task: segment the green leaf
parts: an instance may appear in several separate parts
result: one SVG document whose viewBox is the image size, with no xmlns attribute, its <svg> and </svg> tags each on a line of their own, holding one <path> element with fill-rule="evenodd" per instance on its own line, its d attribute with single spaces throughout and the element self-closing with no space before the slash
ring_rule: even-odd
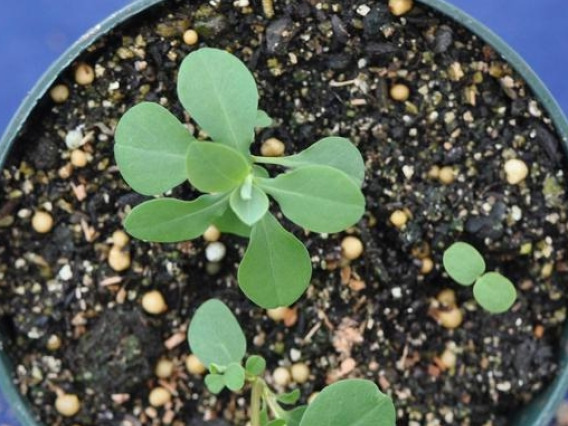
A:
<svg viewBox="0 0 568 426">
<path fill-rule="evenodd" d="M 365 212 L 365 199 L 358 185 L 345 173 L 328 166 L 313 165 L 300 168 L 272 179 L 257 178 L 258 185 L 278 202 L 284 215 L 294 223 L 309 230 L 322 233 L 331 233 L 341 231 L 357 223 Z"/>
<path fill-rule="evenodd" d="M 251 228 L 247 225 L 246 225 L 239 219 L 231 208 L 228 208 L 223 215 L 218 218 L 214 220 L 213 224 L 223 233 L 228 233 L 242 237 L 248 238 L 251 232 Z"/>
<path fill-rule="evenodd" d="M 485 262 L 481 254 L 472 245 L 462 242 L 456 242 L 445 251 L 443 257 L 443 261 L 444 267 L 449 276 L 458 283 L 465 286 L 472 285 L 485 271 L 486 267 Z"/>
<path fill-rule="evenodd" d="M 271 126 L 273 121 L 271 117 L 264 111 L 262 110 L 258 110 L 256 119 L 255 123 L 255 127 L 258 128 L 266 128 Z"/>
<path fill-rule="evenodd" d="M 252 231 L 249 245 L 238 270 L 238 281 L 241 289 L 249 299 L 258 305 L 266 309 L 288 306 L 295 302 L 303 293 L 308 286 L 311 278 L 311 262 L 309 254 L 303 244 L 290 233 L 284 229 L 269 212 L 258 222 L 254 226 Z"/>
<path fill-rule="evenodd" d="M 476 282 L 473 289 L 473 293 L 476 300 L 484 309 L 494 314 L 502 313 L 507 311 L 512 307 L 516 300 L 517 294 L 515 287 L 511 281 L 499 273 L 494 272 L 490 272 L 485 274 L 480 278 Z"/>
<path fill-rule="evenodd" d="M 269 201 L 267 195 L 259 188 L 255 185 L 252 185 L 250 195 L 250 199 L 244 200 L 240 188 L 232 192 L 230 199 L 230 206 L 240 220 L 247 225 L 252 226 L 261 219 L 267 213 L 269 206 Z"/>
<path fill-rule="evenodd" d="M 275 419 L 267 423 L 267 426 L 287 426 L 287 422 L 283 419 Z"/>
<path fill-rule="evenodd" d="M 256 165 L 253 165 L 253 172 L 254 176 L 264 178 L 268 178 L 270 177 L 269 173 L 264 167 Z"/>
<path fill-rule="evenodd" d="M 262 404 L 262 406 L 260 414 L 260 422 L 261 426 L 265 426 L 268 424 L 269 420 L 269 418 L 267 406 L 263 399 Z"/>
<path fill-rule="evenodd" d="M 188 332 L 188 340 L 191 350 L 204 365 L 208 366 L 214 363 L 223 366 L 228 366 L 232 363 L 240 363 L 244 357 L 246 350 L 246 342 L 244 334 L 236 318 L 226 305 L 222 302 L 216 299 L 211 299 L 200 306 L 193 317 Z"/>
<path fill-rule="evenodd" d="M 391 399 L 380 391 L 375 384 L 366 380 L 355 379 L 337 382 L 325 388 L 307 408 L 299 426 L 394 426 L 396 422 L 396 414 L 394 405 Z"/>
<path fill-rule="evenodd" d="M 239 151 L 244 154 L 248 154 L 253 137 L 258 113 L 258 90 L 253 76 L 244 63 L 234 56 L 223 50 L 204 48 L 196 51 L 187 56 L 181 66 L 178 79 L 178 96 L 182 104 L 187 110 L 195 121 L 210 135 L 212 139 Z"/>
<path fill-rule="evenodd" d="M 228 365 L 226 370 L 224 374 L 224 382 L 227 388 L 233 391 L 239 391 L 244 387 L 245 383 L 245 370 L 240 364 L 236 363 L 232 363 Z"/>
<path fill-rule="evenodd" d="M 277 396 L 277 401 L 283 404 L 290 405 L 296 404 L 301 395 L 300 390 L 298 389 L 293 390 L 293 391 L 283 394 Z"/>
<path fill-rule="evenodd" d="M 307 406 L 303 405 L 305 406 L 301 406 L 297 407 L 289 412 L 288 411 L 289 415 L 287 419 L 287 426 L 300 426 L 303 417 L 307 408 Z"/>
<path fill-rule="evenodd" d="M 341 170 L 352 178 L 358 186 L 362 185 L 365 174 L 365 165 L 360 152 L 351 141 L 345 138 L 337 137 L 327 137 L 317 142 L 298 154 L 286 157 L 254 157 L 255 161 L 263 162 L 280 165 L 285 167 L 294 168 L 302 167 L 310 165 L 326 165 Z"/>
<path fill-rule="evenodd" d="M 254 355 L 250 357 L 246 360 L 245 368 L 247 373 L 253 376 L 258 376 L 262 375 L 265 371 L 266 367 L 266 362 L 264 358 L 260 356 Z"/>
<path fill-rule="evenodd" d="M 219 192 L 227 192 L 240 185 L 251 171 L 251 167 L 244 156 L 230 147 L 210 142 L 196 142 L 190 145 L 187 154 L 187 175 L 191 184 L 200 191 L 212 193 Z"/>
<path fill-rule="evenodd" d="M 157 195 L 167 191 L 187 180 L 185 161 L 188 148 L 195 140 L 184 125 L 166 109 L 155 103 L 144 102 L 137 105 L 127 111 L 121 119 L 116 129 L 114 151 L 116 162 L 124 179 L 136 192 L 146 195 Z"/>
<path fill-rule="evenodd" d="M 225 387 L 225 383 L 223 375 L 217 374 L 208 374 L 204 379 L 206 387 L 211 393 L 216 394 L 220 393 Z"/>
<path fill-rule="evenodd" d="M 163 243 L 185 241 L 200 237 L 213 221 L 227 210 L 228 204 L 228 195 L 204 195 L 192 201 L 185 201 L 169 198 L 162 198 L 149 201 L 136 206 L 123 222 L 127 232 L 138 239 Z"/>
</svg>

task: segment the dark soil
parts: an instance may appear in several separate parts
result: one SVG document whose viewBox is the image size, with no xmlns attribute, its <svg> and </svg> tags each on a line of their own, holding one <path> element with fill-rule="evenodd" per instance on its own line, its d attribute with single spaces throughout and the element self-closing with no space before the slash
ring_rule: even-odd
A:
<svg viewBox="0 0 568 426">
<path fill-rule="evenodd" d="M 200 424 L 200 419 L 224 419 L 230 424 L 245 424 L 246 395 L 213 397 L 203 389 L 202 378 L 188 374 L 183 364 L 189 348 L 183 337 L 190 317 L 200 303 L 211 297 L 221 298 L 237 313 L 247 331 L 251 351 L 268 357 L 270 369 L 302 360 L 310 366 L 313 380 L 300 387 L 305 398 L 338 377 L 364 377 L 375 381 L 396 400 L 400 425 L 503 425 L 556 375 L 559 334 L 566 317 L 567 225 L 565 163 L 557 134 L 528 87 L 502 58 L 471 33 L 430 10 L 417 6 L 404 19 L 390 16 L 385 1 L 361 2 L 277 1 L 275 18 L 265 19 L 260 0 L 252 0 L 250 7 L 240 8 L 225 0 L 216 10 L 205 1 L 172 1 L 121 27 L 90 48 L 80 60 L 94 66 L 98 76 L 92 86 L 77 86 L 70 68 L 59 80 L 71 89 L 69 101 L 57 106 L 46 96 L 16 142 L 1 177 L 0 194 L 0 316 L 10 338 L 8 349 L 16 364 L 15 381 L 45 425 L 115 425 Z M 363 240 L 366 255 L 347 266 L 341 259 L 340 243 L 344 235 L 308 235 L 288 224 L 308 245 L 314 264 L 313 285 L 295 307 L 298 318 L 287 325 L 269 320 L 264 311 L 251 306 L 236 285 L 235 270 L 245 245 L 240 239 L 222 235 L 228 253 L 219 266 L 206 263 L 203 240 L 179 244 L 129 243 L 132 264 L 125 273 L 114 272 L 107 263 L 111 234 L 120 228 L 126 211 L 143 200 L 123 183 L 114 162 L 112 132 L 124 110 L 142 100 L 160 102 L 196 130 L 175 97 L 176 73 L 181 61 L 193 48 L 182 43 L 181 34 L 189 26 L 200 30 L 202 45 L 227 48 L 243 59 L 256 75 L 261 92 L 261 105 L 278 123 L 257 136 L 259 142 L 273 135 L 284 141 L 290 154 L 331 133 L 351 138 L 366 156 L 368 170 L 365 187 L 369 213 L 351 232 Z M 501 271 L 517 285 L 520 298 L 508 314 L 489 316 L 472 299 L 471 289 L 458 287 L 442 272 L 441 257 L 444 249 L 457 239 L 471 242 L 485 254 L 490 268 Z M 447 329 L 435 321 L 442 309 L 435 296 L 443 289 L 454 289 L 465 319 L 457 329 Z M 64 175 L 70 159 L 64 136 L 77 127 L 92 138 L 81 148 L 91 156 L 88 166 Z M 150 316 L 139 311 L 140 297 L 149 289 L 160 289 L 170 309 L 164 315 Z M 78 394 L 83 408 L 73 419 L 63 419 L 53 408 L 57 390 Z M 508 185 L 503 169 L 505 160 L 518 157 L 531 167 L 529 177 L 519 185 Z M 174 390 L 173 403 L 159 410 L 148 406 L 148 392 L 160 383 Z M 36 210 L 50 211 L 56 221 L 52 231 L 42 236 L 31 229 L 30 218 Z M 172 359 L 177 366 L 171 379 L 159 381 L 151 372 L 158 357 Z M 397 82 L 409 86 L 412 95 L 406 103 L 391 100 L 388 89 Z M 431 175 L 435 167 L 453 166 L 457 178 L 445 185 Z M 388 223 L 393 210 L 405 210 L 411 219 L 402 231 Z M 456 368 L 444 369 L 439 357 L 448 348 L 457 354 Z M 45 346 L 52 335 L 61 338 L 61 348 L 51 352 Z M 426 275 L 420 272 L 425 257 L 434 260 L 434 270 Z M 183 186 L 174 195 L 189 198 L 195 195 Z"/>
</svg>

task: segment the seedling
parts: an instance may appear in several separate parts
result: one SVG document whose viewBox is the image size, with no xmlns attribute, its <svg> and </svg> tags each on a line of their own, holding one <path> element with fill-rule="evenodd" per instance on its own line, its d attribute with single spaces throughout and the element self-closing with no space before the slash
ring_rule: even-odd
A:
<svg viewBox="0 0 568 426">
<path fill-rule="evenodd" d="M 459 284 L 465 286 L 469 286 L 474 285 L 473 290 L 474 297 L 479 304 L 490 313 L 497 314 L 505 312 L 512 307 L 517 297 L 517 293 L 515 287 L 511 281 L 499 273 L 495 272 L 486 272 L 486 265 L 483 257 L 472 245 L 462 242 L 455 243 L 446 250 L 443 257 L 444 268 L 451 278 Z"/>
<path fill-rule="evenodd" d="M 311 259 L 305 247 L 294 235 L 284 229 L 269 209 L 269 195 L 279 204 L 282 213 L 292 222 L 308 230 L 321 233 L 339 232 L 357 223 L 365 211 L 365 200 L 361 190 L 365 168 L 361 154 L 349 140 L 338 137 L 326 137 L 299 154 L 278 158 L 253 156 L 250 151 L 256 128 L 271 126 L 272 121 L 266 113 L 258 109 L 259 96 L 254 77 L 240 60 L 225 51 L 207 48 L 190 54 L 182 63 L 178 78 L 178 94 L 182 104 L 212 141 L 197 140 L 180 121 L 159 104 L 145 102 L 136 105 L 123 116 L 116 129 L 115 157 L 122 176 L 135 191 L 150 196 L 162 194 L 187 181 L 203 195 L 189 202 L 167 197 L 153 199 L 135 207 L 123 223 L 127 231 L 139 239 L 156 242 L 177 242 L 198 238 L 212 223 L 223 232 L 251 238 L 239 268 L 238 277 L 240 288 L 254 302 L 264 308 L 288 306 L 297 300 L 308 286 L 311 276 Z M 288 169 L 287 173 L 272 177 L 261 164 L 272 164 Z"/>
<path fill-rule="evenodd" d="M 396 417 L 395 408 L 391 399 L 380 391 L 376 385 L 369 381 L 356 379 L 340 381 L 325 388 L 309 406 L 303 405 L 289 408 L 297 403 L 300 397 L 299 389 L 283 394 L 277 394 L 268 385 L 263 378 L 267 362 L 260 356 L 252 355 L 243 363 L 247 349 L 245 336 L 237 320 L 228 307 L 219 300 L 211 299 L 203 304 L 196 312 L 190 324 L 188 332 L 188 339 L 191 350 L 208 369 L 210 373 L 205 377 L 205 385 L 214 395 L 226 388 L 237 393 L 249 384 L 251 389 L 250 412 L 250 426 L 320 426 L 324 424 L 330 426 L 394 426 Z"/>
</svg>

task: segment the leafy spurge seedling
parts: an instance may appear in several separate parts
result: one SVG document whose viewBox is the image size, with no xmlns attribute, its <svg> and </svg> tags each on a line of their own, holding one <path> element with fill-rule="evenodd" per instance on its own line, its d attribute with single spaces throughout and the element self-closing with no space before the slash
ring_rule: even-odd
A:
<svg viewBox="0 0 568 426">
<path fill-rule="evenodd" d="M 394 426 L 396 417 L 395 408 L 391 399 L 380 391 L 376 385 L 369 381 L 356 379 L 340 381 L 325 388 L 310 405 L 287 408 L 296 404 L 300 397 L 299 389 L 283 394 L 276 394 L 263 379 L 267 361 L 256 355 L 249 356 L 243 366 L 246 350 L 246 340 L 243 332 L 235 317 L 226 305 L 214 298 L 203 304 L 196 312 L 190 324 L 188 332 L 188 340 L 192 351 L 208 368 L 210 372 L 205 378 L 205 384 L 211 393 L 217 394 L 226 388 L 232 391 L 240 391 L 248 384 L 251 388 L 250 415 L 250 426 L 320 426 L 324 424 L 330 426 Z"/>
<path fill-rule="evenodd" d="M 473 290 L 474 297 L 481 306 L 488 311 L 495 314 L 502 313 L 510 309 L 513 305 L 517 297 L 517 293 L 515 287 L 509 279 L 496 272 L 486 272 L 486 265 L 483 256 L 472 245 L 462 242 L 456 242 L 444 252 L 443 260 L 444 268 L 451 278 L 459 284 L 465 286 L 469 286 L 474 285 Z"/>
<path fill-rule="evenodd" d="M 183 106 L 212 141 L 201 141 L 194 138 L 183 124 L 159 104 L 144 102 L 130 109 L 121 119 L 116 130 L 115 158 L 124 179 L 136 192 L 151 196 L 162 194 L 187 181 L 203 195 L 190 202 L 166 197 L 154 199 L 135 207 L 125 220 L 125 228 L 133 237 L 154 242 L 176 242 L 198 238 L 212 223 L 223 232 L 251 238 L 238 272 L 240 289 L 254 302 L 265 308 L 287 306 L 295 302 L 307 288 L 311 277 L 311 261 L 305 246 L 282 226 L 269 211 L 269 195 L 278 203 L 283 214 L 294 223 L 308 230 L 323 233 L 339 232 L 358 222 L 364 212 L 365 202 L 361 189 L 365 167 L 360 153 L 349 140 L 338 137 L 324 138 L 297 155 L 275 158 L 252 156 L 250 151 L 256 128 L 269 126 L 272 121 L 265 112 L 258 109 L 259 96 L 254 77 L 240 60 L 224 51 L 207 48 L 192 53 L 182 62 L 178 79 L 178 94 Z M 287 168 L 288 172 L 272 178 L 262 164 L 271 164 Z"/>
</svg>

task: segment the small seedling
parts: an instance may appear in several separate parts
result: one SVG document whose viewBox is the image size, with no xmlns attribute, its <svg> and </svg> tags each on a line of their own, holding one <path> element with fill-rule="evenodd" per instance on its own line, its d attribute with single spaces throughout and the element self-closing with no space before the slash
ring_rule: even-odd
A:
<svg viewBox="0 0 568 426">
<path fill-rule="evenodd" d="M 472 245 L 462 242 L 456 242 L 444 252 L 443 261 L 444 267 L 449 276 L 459 284 L 465 286 L 469 286 L 474 285 L 473 290 L 474 297 L 479 304 L 485 309 L 491 313 L 496 314 L 502 313 L 510 309 L 516 300 L 517 294 L 515 287 L 511 281 L 502 275 L 496 272 L 486 272 L 486 265 L 483 257 Z"/>
<path fill-rule="evenodd" d="M 222 50 L 206 48 L 192 53 L 182 62 L 178 78 L 178 93 L 181 103 L 211 140 L 205 141 L 195 139 L 185 125 L 159 104 L 144 102 L 130 109 L 121 119 L 116 130 L 115 157 L 122 176 L 135 191 L 150 196 L 162 194 L 187 181 L 203 195 L 190 202 L 167 197 L 153 199 L 135 207 L 123 223 L 127 231 L 139 239 L 156 242 L 177 242 L 198 238 L 212 223 L 223 232 L 251 238 L 238 272 L 238 280 L 241 289 L 252 301 L 264 308 L 288 306 L 295 302 L 307 288 L 311 278 L 311 259 L 305 247 L 294 235 L 284 229 L 269 211 L 269 195 L 278 203 L 284 216 L 294 223 L 308 230 L 321 233 L 339 232 L 357 223 L 365 211 L 365 200 L 361 190 L 365 168 L 360 152 L 349 140 L 338 137 L 327 137 L 315 143 L 301 153 L 285 157 L 261 157 L 252 155 L 249 150 L 257 128 L 270 126 L 272 121 L 266 113 L 258 109 L 259 97 L 254 77 L 239 59 Z M 286 168 L 287 172 L 273 178 L 261 164 L 270 164 Z"/>
<path fill-rule="evenodd" d="M 191 350 L 208 369 L 210 373 L 205 377 L 205 384 L 211 393 L 217 394 L 226 388 L 235 392 L 242 390 L 247 385 L 251 386 L 250 417 L 251 426 L 360 426 L 394 426 L 396 419 L 395 407 L 391 399 L 380 391 L 376 384 L 369 381 L 356 379 L 340 381 L 323 389 L 311 404 L 290 408 L 298 402 L 300 395 L 299 389 L 283 394 L 277 394 L 268 385 L 263 378 L 267 362 L 260 356 L 252 355 L 243 363 L 247 349 L 245 336 L 236 318 L 225 304 L 218 300 L 212 299 L 203 304 L 196 312 L 190 324 L 188 332 L 188 339 Z"/>
</svg>

